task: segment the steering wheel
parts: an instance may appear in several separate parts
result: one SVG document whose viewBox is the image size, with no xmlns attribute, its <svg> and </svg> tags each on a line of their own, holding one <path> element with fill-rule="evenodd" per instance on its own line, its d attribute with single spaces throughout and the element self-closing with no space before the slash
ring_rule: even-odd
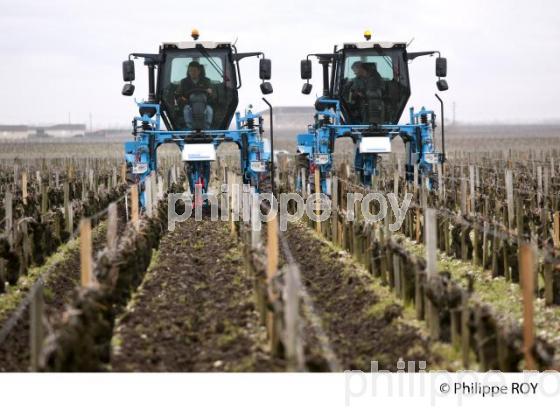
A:
<svg viewBox="0 0 560 410">
<path fill-rule="evenodd" d="M 189 98 L 191 94 L 196 93 L 202 93 L 206 95 L 208 97 L 210 94 L 207 88 L 197 87 L 188 91 L 184 96 L 185 98 Z"/>
</svg>

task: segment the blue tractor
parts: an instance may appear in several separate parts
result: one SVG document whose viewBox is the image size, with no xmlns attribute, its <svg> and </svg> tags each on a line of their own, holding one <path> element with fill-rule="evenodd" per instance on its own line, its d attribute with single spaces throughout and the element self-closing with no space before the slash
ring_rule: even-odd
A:
<svg viewBox="0 0 560 410">
<path fill-rule="evenodd" d="M 121 91 L 124 96 L 133 96 L 135 75 L 134 59 L 141 58 L 148 70 L 148 99 L 137 103 L 140 114 L 133 119 L 132 128 L 134 140 L 125 143 L 125 155 L 129 181 L 140 185 L 142 194 L 140 198 L 144 205 L 143 182 L 151 172 L 157 170 L 157 149 L 164 143 L 174 143 L 179 147 L 192 194 L 197 187 L 203 194 L 207 192 L 210 176 L 211 162 L 216 159 L 216 151 L 221 142 L 233 142 L 239 147 L 243 182 L 252 185 L 259 191 L 268 186 L 270 178 L 270 155 L 265 150 L 263 119 L 261 114 L 252 112 L 251 107 L 242 115 L 236 111 L 238 104 L 238 89 L 242 86 L 239 61 L 247 57 L 258 57 L 262 94 L 270 94 L 274 90 L 268 81 L 271 76 L 271 61 L 261 52 L 238 53 L 235 45 L 223 42 L 208 42 L 198 41 L 198 33 L 195 29 L 192 34 L 193 41 L 162 43 L 157 54 L 133 53 L 123 63 L 123 79 L 126 83 Z M 235 129 L 230 129 L 230 124 L 235 115 Z"/>
<path fill-rule="evenodd" d="M 297 136 L 299 166 L 307 169 L 308 181 L 302 181 L 302 175 L 298 173 L 298 190 L 303 182 L 313 185 L 312 173 L 320 169 L 321 192 L 329 193 L 329 179 L 332 172 L 335 142 L 338 138 L 349 137 L 355 145 L 354 168 L 360 183 L 370 187 L 373 175 L 378 175 L 380 155 L 391 152 L 391 141 L 399 136 L 405 144 L 406 156 L 405 170 L 407 181 L 413 181 L 415 164 L 418 169 L 418 180 L 425 178 L 428 189 L 433 189 L 438 181 L 434 177 L 434 166 L 445 162 L 445 142 L 443 120 L 443 101 L 436 95 L 441 104 L 442 126 L 442 140 L 441 151 L 436 150 L 435 138 L 436 116 L 434 112 L 423 107 L 418 112 L 411 108 L 408 124 L 400 125 L 399 121 L 410 96 L 410 87 L 408 63 L 417 57 L 437 54 L 436 65 L 437 87 L 441 92 L 449 89 L 446 80 L 447 62 L 438 51 L 408 52 L 406 43 L 372 42 L 370 32 L 365 32 L 365 42 L 346 43 L 340 48 L 335 46 L 331 54 L 311 54 L 301 61 L 301 78 L 307 80 L 302 89 L 302 94 L 310 94 L 312 86 L 309 82 L 312 76 L 311 56 L 318 58 L 323 70 L 323 95 L 316 100 L 314 122 L 305 133 Z"/>
</svg>

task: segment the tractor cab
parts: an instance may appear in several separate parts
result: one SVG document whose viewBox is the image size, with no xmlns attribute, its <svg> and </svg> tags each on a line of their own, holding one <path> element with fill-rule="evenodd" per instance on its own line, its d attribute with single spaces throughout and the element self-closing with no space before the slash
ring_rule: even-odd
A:
<svg viewBox="0 0 560 410">
<path fill-rule="evenodd" d="M 213 43 L 209 44 L 189 42 L 185 43 L 163 43 L 160 52 L 163 61 L 159 64 L 157 97 L 160 102 L 167 127 L 174 130 L 182 130 L 227 129 L 234 115 L 238 102 L 236 68 L 231 45 L 227 43 Z"/>
<path fill-rule="evenodd" d="M 346 44 L 340 49 L 335 52 L 333 76 L 333 96 L 341 101 L 341 107 L 347 124 L 397 124 L 410 96 L 410 86 L 406 56 L 406 44 L 402 43 L 386 44 L 366 42 Z"/>
</svg>

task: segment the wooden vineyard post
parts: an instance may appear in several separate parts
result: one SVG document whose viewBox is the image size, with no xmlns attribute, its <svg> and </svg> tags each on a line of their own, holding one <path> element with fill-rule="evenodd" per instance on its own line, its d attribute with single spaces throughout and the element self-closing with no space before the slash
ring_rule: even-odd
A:
<svg viewBox="0 0 560 410">
<path fill-rule="evenodd" d="M 276 275 L 278 266 L 278 234 L 277 219 L 275 215 L 274 218 L 267 223 L 267 279 L 270 281 Z"/>
<path fill-rule="evenodd" d="M 108 210 L 107 235 L 107 247 L 111 253 L 115 252 L 117 247 L 117 227 L 118 223 L 117 214 L 117 204 L 114 202 L 109 205 Z"/>
<path fill-rule="evenodd" d="M 134 228 L 138 228 L 139 222 L 139 202 L 138 189 L 138 185 L 135 184 L 131 186 L 131 218 L 132 224 Z"/>
<path fill-rule="evenodd" d="M 543 189 L 543 179 L 542 166 L 538 166 L 537 169 L 537 197 L 538 207 L 542 209 Z"/>
<path fill-rule="evenodd" d="M 13 179 L 14 185 L 18 185 L 17 184 L 19 180 L 19 175 L 20 167 L 18 163 L 17 163 L 15 164 L 14 165 L 14 172 Z"/>
<path fill-rule="evenodd" d="M 165 185 L 164 179 L 162 176 L 158 176 L 157 179 L 157 203 L 159 203 L 164 197 L 164 191 L 168 190 L 167 189 L 167 187 Z"/>
<path fill-rule="evenodd" d="M 230 222 L 231 234 L 234 238 L 237 235 L 236 230 L 236 226 L 235 222 L 239 219 L 239 186 L 237 182 L 237 179 L 232 172 L 231 174 L 231 220 Z"/>
<path fill-rule="evenodd" d="M 74 236 L 74 209 L 72 205 L 72 203 L 70 203 L 70 205 L 68 209 L 68 212 L 67 227 L 69 235 L 73 238 Z"/>
<path fill-rule="evenodd" d="M 437 235 L 436 214 L 436 210 L 431 208 L 426 208 L 425 213 L 425 234 L 426 256 L 426 263 L 427 285 L 430 286 L 430 278 L 437 274 Z M 426 301 L 428 325 L 430 332 L 430 334 L 434 341 L 439 339 L 439 314 L 430 300 Z"/>
<path fill-rule="evenodd" d="M 27 195 L 28 197 L 27 188 L 27 171 L 24 170 L 22 173 L 21 187 L 22 189 L 22 199 L 24 204 L 27 204 Z"/>
<path fill-rule="evenodd" d="M 144 184 L 144 196 L 146 215 L 149 217 L 153 216 L 152 215 L 152 182 L 151 184 L 152 175 L 150 175 L 146 177 Z"/>
<path fill-rule="evenodd" d="M 11 246 L 13 243 L 13 194 L 8 191 L 5 195 L 4 201 L 5 213 L 5 230 L 8 236 L 8 241 Z"/>
<path fill-rule="evenodd" d="M 482 254 L 482 265 L 483 269 L 486 269 L 487 264 L 488 260 L 488 238 L 489 224 L 486 220 L 483 223 L 483 233 Z"/>
<path fill-rule="evenodd" d="M 277 296 L 273 288 L 273 282 L 277 273 L 278 265 L 278 257 L 279 251 L 278 246 L 278 222 L 275 214 L 274 218 L 267 223 L 267 262 L 266 271 L 268 287 L 268 294 L 270 303 L 273 307 L 276 300 Z M 267 326 L 271 351 L 273 355 L 277 355 L 278 343 L 278 336 L 276 316 L 274 310 L 267 312 Z"/>
<path fill-rule="evenodd" d="M 461 177 L 460 190 L 461 188 L 461 213 L 463 216 L 467 214 L 467 186 L 466 181 L 463 175 Z"/>
<path fill-rule="evenodd" d="M 94 169 L 90 168 L 88 174 L 88 179 L 89 189 L 94 192 L 96 192 L 96 188 L 95 179 Z"/>
<path fill-rule="evenodd" d="M 90 218 L 83 218 L 80 223 L 80 254 L 81 276 L 81 287 L 89 287 L 91 283 L 92 275 L 92 245 L 91 222 Z"/>
<path fill-rule="evenodd" d="M 525 370 L 536 370 L 536 366 L 532 351 L 535 336 L 533 320 L 534 308 L 533 300 L 534 296 L 534 258 L 532 246 L 526 243 L 520 246 L 520 271 L 522 283 L 523 305 L 523 349 L 525 361 Z"/>
<path fill-rule="evenodd" d="M 316 196 L 317 198 L 315 199 L 316 203 L 316 210 L 315 208 L 317 221 L 316 224 L 316 232 L 321 235 L 321 223 L 319 220 L 319 218 L 321 214 L 321 203 L 319 200 L 319 196 L 321 192 L 320 177 L 320 172 L 319 168 L 316 168 L 314 175 L 315 183 L 315 190 Z"/>
<path fill-rule="evenodd" d="M 441 164 L 437 164 L 437 168 L 438 186 L 438 199 L 441 205 L 444 201 L 444 194 L 443 169 L 443 165 Z"/>
<path fill-rule="evenodd" d="M 415 210 L 416 217 L 415 220 L 416 224 L 415 225 L 415 239 L 418 244 L 420 241 L 420 208 L 417 206 Z"/>
<path fill-rule="evenodd" d="M 258 195 L 255 191 L 255 187 L 251 187 L 251 223 L 251 248 L 254 249 L 258 248 L 258 247 L 261 242 L 261 230 L 260 211 L 259 206 Z"/>
<path fill-rule="evenodd" d="M 152 215 L 157 212 L 156 211 L 158 202 L 158 174 L 154 171 L 152 171 L 150 176 L 152 177 L 150 179 L 151 183 L 152 211 Z"/>
<path fill-rule="evenodd" d="M 469 172 L 470 198 L 470 213 L 472 216 L 476 216 L 476 170 L 474 165 L 469 165 Z M 475 222 L 472 230 L 473 238 L 472 242 L 473 246 L 473 252 L 472 257 L 474 265 L 480 265 L 479 242 L 479 225 Z"/>
<path fill-rule="evenodd" d="M 149 215 L 150 217 L 154 215 L 156 212 L 158 200 L 157 196 L 158 190 L 157 184 L 158 176 L 156 172 L 152 171 L 150 174 L 149 182 L 150 186 L 150 209 L 151 213 Z"/>
<path fill-rule="evenodd" d="M 69 165 L 68 172 L 68 178 L 71 182 L 72 181 L 75 179 L 75 168 L 73 163 Z"/>
<path fill-rule="evenodd" d="M 332 185 L 331 194 L 332 199 L 331 228 L 331 234 L 332 240 L 334 244 L 338 244 L 338 178 L 334 175 L 331 180 Z"/>
<path fill-rule="evenodd" d="M 41 184 L 41 215 L 44 219 L 44 217 L 48 210 L 48 186 L 45 184 Z"/>
<path fill-rule="evenodd" d="M 64 198 L 64 213 L 66 224 L 66 228 L 67 232 L 71 235 L 73 231 L 72 226 L 70 223 L 69 219 L 70 210 L 71 206 L 69 196 L 69 182 L 65 181 L 64 184 L 63 188 L 64 194 L 63 192 Z"/>
<path fill-rule="evenodd" d="M 415 162 L 414 166 L 413 173 L 414 182 L 413 180 L 413 189 L 414 197 L 417 198 L 418 188 L 418 166 Z"/>
<path fill-rule="evenodd" d="M 234 216 L 233 218 L 234 212 L 234 196 L 235 192 L 234 187 L 233 174 L 230 172 L 228 172 L 227 180 L 228 186 L 228 191 L 229 211 L 230 233 L 234 238 L 235 234 L 235 229 Z"/>
<path fill-rule="evenodd" d="M 82 190 L 81 188 L 82 197 L 82 201 L 85 201 L 88 195 L 88 190 L 86 186 L 86 179 L 83 173 L 82 172 L 81 178 Z"/>
<path fill-rule="evenodd" d="M 475 169 L 474 165 L 469 165 L 469 177 L 470 199 L 470 210 L 472 215 L 476 214 L 476 197 L 475 176 Z"/>
<path fill-rule="evenodd" d="M 393 272 L 394 288 L 393 290 L 396 297 L 400 298 L 404 298 L 404 295 L 401 294 L 401 290 L 402 286 L 401 281 L 401 270 L 400 257 L 395 252 L 392 257 Z"/>
<path fill-rule="evenodd" d="M 124 163 L 122 164 L 121 165 L 120 170 L 121 182 L 122 184 L 126 184 L 126 164 Z"/>
<path fill-rule="evenodd" d="M 300 322 L 299 311 L 300 300 L 299 299 L 299 294 L 301 286 L 299 272 L 297 265 L 287 265 L 286 276 L 285 293 L 286 304 L 284 314 L 284 318 L 286 333 L 285 337 L 286 341 L 286 356 L 288 360 L 288 371 L 302 371 L 304 368 L 304 364 L 302 347 L 299 343 L 300 340 L 299 335 Z"/>
<path fill-rule="evenodd" d="M 553 222 L 553 233 L 554 237 L 553 238 L 554 247 L 556 248 L 560 248 L 560 212 L 556 211 L 555 213 L 554 211 Z"/>
<path fill-rule="evenodd" d="M 242 189 L 243 187 L 242 194 L 242 221 L 246 224 L 250 219 L 251 214 L 250 199 L 251 201 L 250 185 L 248 184 L 243 184 Z"/>
<path fill-rule="evenodd" d="M 436 251 L 437 247 L 437 237 L 436 214 L 436 210 L 431 208 L 426 209 L 425 221 L 426 225 L 425 230 L 426 239 L 425 237 L 426 251 L 426 266 L 427 274 L 428 278 L 436 274 L 437 272 L 437 255 Z"/>
<path fill-rule="evenodd" d="M 511 231 L 513 229 L 514 213 L 514 209 L 513 186 L 513 178 L 511 169 L 506 169 L 505 179 L 506 187 L 507 210 L 508 214 L 508 226 Z M 518 235 L 519 233 L 519 225 L 518 228 Z"/>
<path fill-rule="evenodd" d="M 305 200 L 307 197 L 307 181 L 306 170 L 305 168 L 301 168 L 301 188 L 302 196 Z"/>
<path fill-rule="evenodd" d="M 43 292 L 43 285 L 40 279 L 36 286 L 30 308 L 30 365 L 31 371 L 36 372 L 38 371 L 44 336 L 43 323 L 43 311 L 44 307 Z"/>
<path fill-rule="evenodd" d="M 399 189 L 399 176 L 400 172 L 398 171 L 394 171 L 393 190 L 394 193 L 396 197 L 398 197 Z"/>
<path fill-rule="evenodd" d="M 110 181 L 111 181 L 110 187 L 113 188 L 115 188 L 118 184 L 117 175 L 117 171 L 115 167 L 113 167 L 111 173 L 111 177 Z"/>
<path fill-rule="evenodd" d="M 128 193 L 126 192 L 124 196 L 124 205 L 125 217 L 125 221 L 128 222 L 129 220 L 129 214 L 128 205 L 129 207 L 128 200 Z"/>
</svg>

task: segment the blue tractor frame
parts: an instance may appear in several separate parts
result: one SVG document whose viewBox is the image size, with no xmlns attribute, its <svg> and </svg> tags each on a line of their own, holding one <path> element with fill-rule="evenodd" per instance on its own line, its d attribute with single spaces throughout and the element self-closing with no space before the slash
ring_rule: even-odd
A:
<svg viewBox="0 0 560 410">
<path fill-rule="evenodd" d="M 123 80 L 129 82 L 123 88 L 122 95 L 133 95 L 134 89 L 132 82 L 135 78 L 134 63 L 131 58 L 144 58 L 144 63 L 148 68 L 149 92 L 148 101 L 136 102 L 140 114 L 134 117 L 132 124 L 133 141 L 125 142 L 124 146 L 129 182 L 138 184 L 140 188 L 140 202 L 143 207 L 146 203 L 144 182 L 149 175 L 158 169 L 157 150 L 163 144 L 173 143 L 178 146 L 185 164 L 191 194 L 195 194 L 195 188 L 198 184 L 201 194 L 207 194 L 210 180 L 211 163 L 216 157 L 216 149 L 224 142 L 236 143 L 240 151 L 240 166 L 243 177 L 243 183 L 252 185 L 259 192 L 270 188 L 269 183 L 271 172 L 271 153 L 267 150 L 264 137 L 264 123 L 262 113 L 254 113 L 250 105 L 243 115 L 235 111 L 238 103 L 237 90 L 241 87 L 240 60 L 246 57 L 256 56 L 260 58 L 259 75 L 262 81 L 260 88 L 263 94 L 272 94 L 272 86 L 266 80 L 270 79 L 271 64 L 262 52 L 238 53 L 234 45 L 227 43 L 206 43 L 198 42 L 198 33 L 193 30 L 193 42 L 163 43 L 158 54 L 132 53 L 127 61 L 123 61 Z M 205 59 L 219 73 L 215 60 L 223 61 L 224 67 L 220 73 L 223 77 L 223 81 L 229 81 L 231 98 L 223 109 L 224 113 L 219 119 L 222 125 L 228 126 L 235 117 L 235 129 L 208 129 L 201 127 L 190 129 L 173 117 L 173 109 L 165 99 L 165 87 L 178 86 L 164 75 L 170 75 L 171 67 L 165 65 L 171 65 L 175 57 L 184 59 Z M 156 68 L 158 72 L 157 89 L 155 72 Z M 270 132 L 272 137 L 272 120 Z"/>
<path fill-rule="evenodd" d="M 355 145 L 354 168 L 359 180 L 363 185 L 371 186 L 373 176 L 378 175 L 380 157 L 390 150 L 390 142 L 399 136 L 405 145 L 406 161 L 405 167 L 406 179 L 411 182 L 414 180 L 414 168 L 417 167 L 419 182 L 424 178 L 428 189 L 433 189 L 437 184 L 437 180 L 434 176 L 434 167 L 445 162 L 445 142 L 443 101 L 436 95 L 440 103 L 442 122 L 442 137 L 441 152 L 436 149 L 436 113 L 423 107 L 415 112 L 413 106 L 409 110 L 409 120 L 407 124 L 398 124 L 398 117 L 394 123 L 368 124 L 352 124 L 343 107 L 343 101 L 333 90 L 336 79 L 338 53 L 336 47 L 334 54 L 311 54 L 318 58 L 323 67 L 323 96 L 316 101 L 316 111 L 313 124 L 309 126 L 307 132 L 297 135 L 298 154 L 307 157 L 309 180 L 303 181 L 299 171 L 297 179 L 297 189 L 301 191 L 303 182 L 313 186 L 314 182 L 311 174 L 316 170 L 320 171 L 321 192 L 330 194 L 329 178 L 332 174 L 334 148 L 336 139 L 350 137 Z M 302 79 L 308 80 L 302 89 L 303 94 L 309 94 L 311 87 L 309 80 L 311 76 L 311 69 L 309 58 L 302 61 Z M 406 54 L 405 45 L 401 44 L 406 62 L 419 56 L 439 54 L 436 50 Z M 446 59 L 439 57 L 436 62 L 436 76 L 446 77 Z M 448 90 L 447 82 L 440 78 L 437 84 L 440 91 Z M 369 46 L 376 50 L 381 49 L 370 43 L 361 48 Z M 330 65 L 334 66 L 331 79 L 328 70 Z M 363 142 L 375 142 L 368 147 Z"/>
<path fill-rule="evenodd" d="M 262 113 L 253 113 L 249 108 L 243 117 L 238 111 L 235 116 L 236 130 L 206 130 L 202 133 L 197 131 L 170 131 L 161 129 L 160 104 L 137 102 L 140 112 L 155 111 L 154 117 L 145 113 L 134 118 L 134 129 L 150 129 L 136 132 L 134 141 L 124 142 L 126 164 L 130 164 L 133 182 L 141 185 L 150 174 L 158 169 L 157 150 L 162 144 L 175 143 L 182 153 L 186 145 L 201 143 L 201 138 L 213 144 L 215 151 L 223 142 L 234 142 L 241 151 L 240 160 L 240 168 L 243 172 L 243 181 L 259 190 L 261 183 L 270 173 L 270 166 L 271 156 L 269 151 L 265 150 L 265 143 L 262 137 L 263 129 L 263 118 Z M 211 163 L 212 159 L 202 157 L 195 161 L 186 161 L 189 167 L 188 178 L 190 191 L 194 194 L 194 189 L 197 184 L 201 185 L 203 195 L 207 190 L 207 185 L 210 178 Z M 146 204 L 143 194 L 140 199 L 143 206 Z"/>
</svg>

